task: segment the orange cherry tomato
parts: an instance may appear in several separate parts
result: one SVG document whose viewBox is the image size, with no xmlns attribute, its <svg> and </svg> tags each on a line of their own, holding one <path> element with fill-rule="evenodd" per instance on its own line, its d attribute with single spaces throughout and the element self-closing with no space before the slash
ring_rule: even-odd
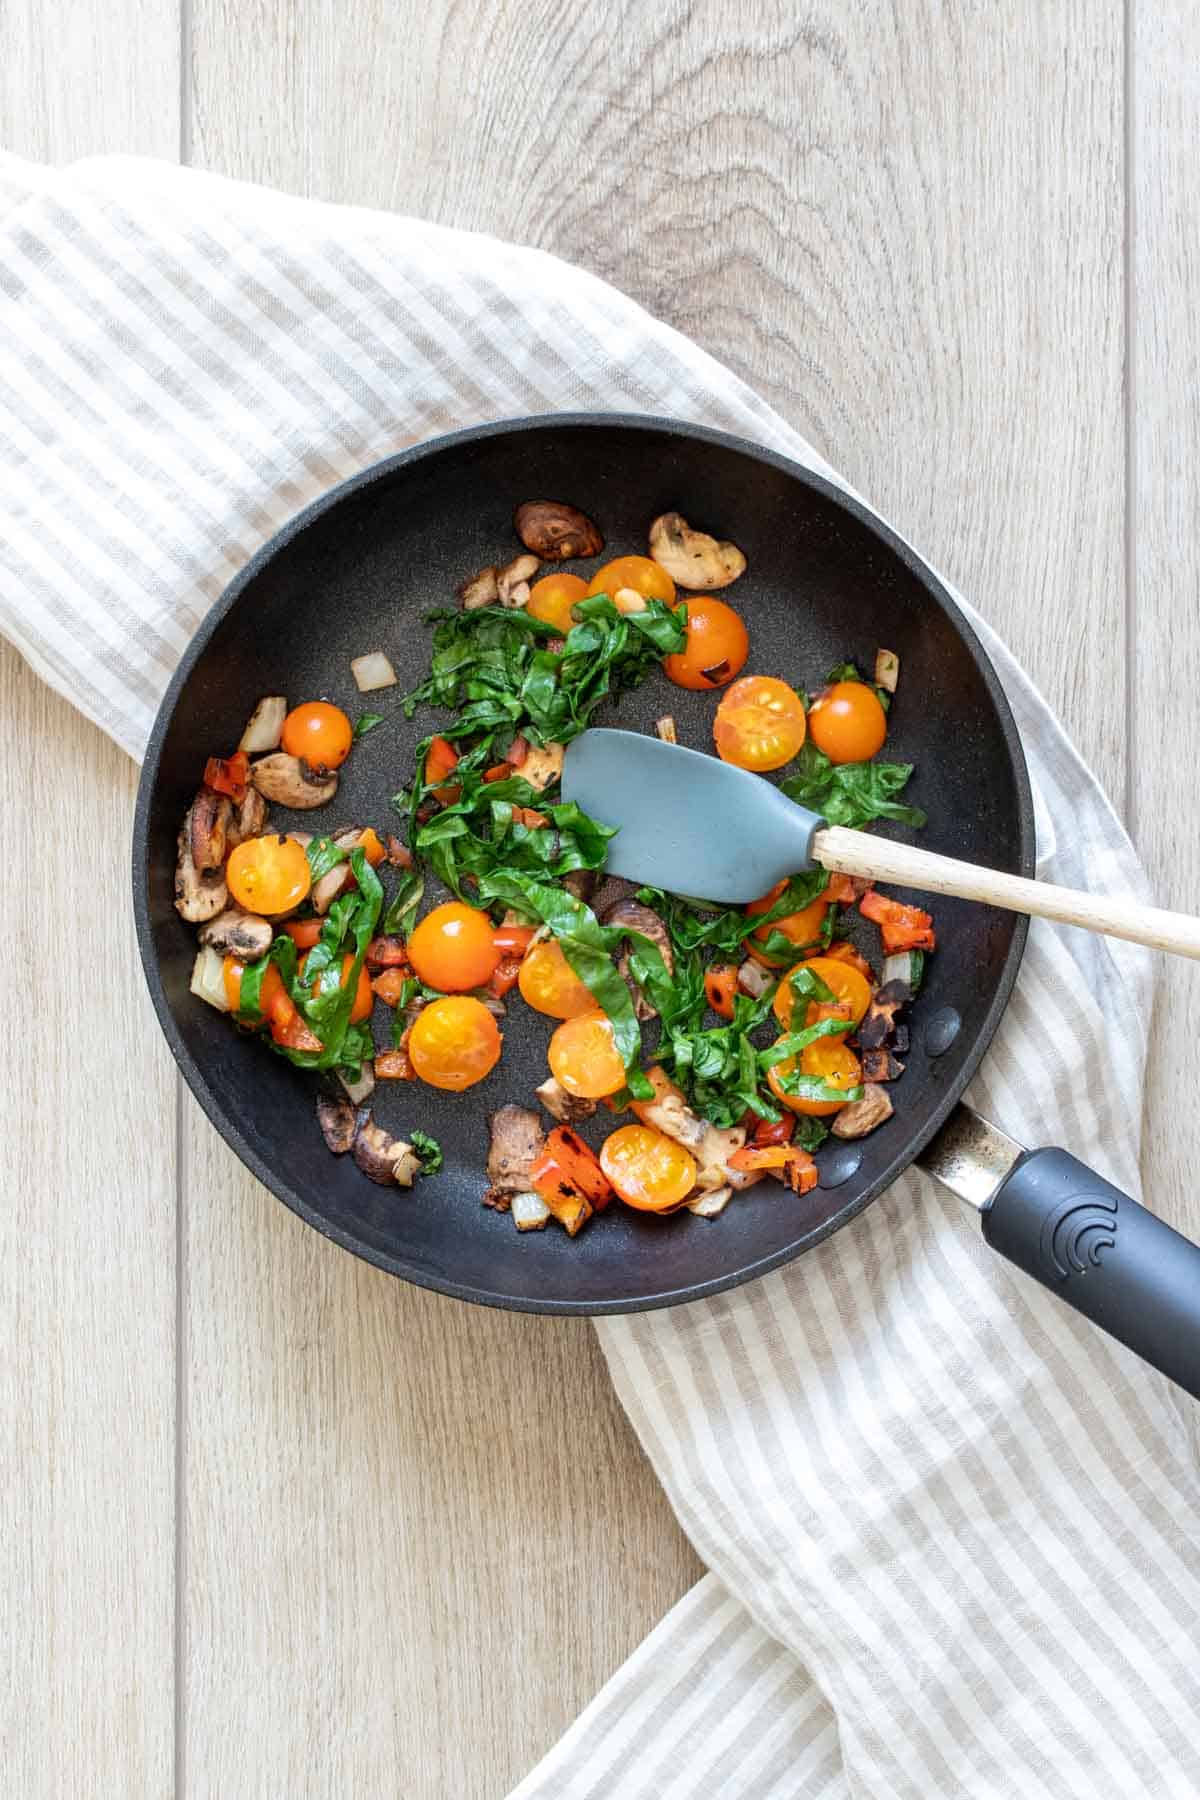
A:
<svg viewBox="0 0 1200 1800">
<path fill-rule="evenodd" d="M 550 625 L 564 637 L 576 622 L 572 608 L 591 591 L 582 577 L 567 572 L 555 572 L 543 577 L 533 585 L 524 608 L 528 613 Z"/>
<path fill-rule="evenodd" d="M 494 930 L 493 941 L 504 956 L 524 956 L 536 934 L 536 927 L 515 925 L 500 925 Z"/>
<path fill-rule="evenodd" d="M 634 1209 L 656 1212 L 669 1210 L 681 1203 L 696 1184 L 698 1167 L 690 1153 L 672 1139 L 642 1124 L 633 1124 L 617 1128 L 603 1143 L 600 1158 L 601 1169 L 620 1199 Z"/>
<path fill-rule="evenodd" d="M 595 997 L 574 971 L 557 941 L 549 939 L 540 941 L 529 950 L 522 961 L 518 981 L 520 993 L 531 1008 L 550 1017 L 567 1020 L 596 1010 Z"/>
<path fill-rule="evenodd" d="M 808 717 L 808 729 L 814 744 L 835 764 L 855 763 L 870 760 L 884 745 L 887 728 L 886 714 L 874 690 L 860 681 L 839 681 L 822 691 L 811 704 Z"/>
<path fill-rule="evenodd" d="M 688 595 L 680 604 L 680 610 L 686 611 L 687 643 L 685 651 L 667 656 L 663 663 L 663 671 L 674 684 L 689 690 L 703 691 L 725 685 L 740 673 L 747 659 L 749 648 L 748 632 L 740 616 L 726 603 L 713 597 Z"/>
<path fill-rule="evenodd" d="M 612 1024 L 602 1010 L 594 1009 L 565 1020 L 553 1034 L 548 1049 L 548 1059 L 551 1072 L 562 1087 L 575 1097 L 599 1099 L 616 1092 L 625 1085 L 626 1077 L 624 1066 L 615 1044 Z"/>
<path fill-rule="evenodd" d="M 430 1002 L 417 1016 L 407 1036 L 407 1049 L 415 1074 L 430 1085 L 446 1091 L 460 1092 L 485 1078 L 500 1058 L 502 1038 L 495 1019 L 480 1000 L 466 995 L 453 995 Z"/>
<path fill-rule="evenodd" d="M 319 940 L 324 921 L 320 918 L 286 922 L 283 929 L 291 936 L 298 950 L 306 951 L 314 947 Z"/>
<path fill-rule="evenodd" d="M 612 1198 L 612 1188 L 591 1148 L 570 1127 L 558 1126 L 549 1133 L 542 1153 L 531 1166 L 530 1176 L 533 1186 L 551 1200 L 567 1201 L 581 1194 L 595 1210 L 603 1210 Z"/>
<path fill-rule="evenodd" d="M 735 682 L 723 695 L 714 720 L 714 740 L 720 758 L 736 766 L 758 772 L 772 771 L 787 764 L 804 744 L 807 726 L 803 705 L 798 694 L 787 683 L 770 676 L 746 676 Z"/>
<path fill-rule="evenodd" d="M 418 923 L 407 942 L 408 958 L 415 973 L 426 984 L 447 993 L 461 993 L 487 984 L 503 954 L 494 942 L 494 928 L 487 914 L 458 902 L 450 902 L 435 908 Z"/>
<path fill-rule="evenodd" d="M 457 766 L 459 759 L 458 753 L 446 739 L 440 735 L 433 738 L 426 755 L 424 778 L 427 783 L 439 782 Z M 434 797 L 445 805 L 453 805 L 461 795 L 461 784 L 445 783 L 433 789 Z"/>
<path fill-rule="evenodd" d="M 665 569 L 651 558 L 638 555 L 631 555 L 617 558 L 604 565 L 592 578 L 586 590 L 588 596 L 605 594 L 614 599 L 618 589 L 630 589 L 647 599 L 655 599 L 670 603 L 675 599 L 676 590 L 674 582 Z"/>
<path fill-rule="evenodd" d="M 800 1074 L 817 1078 L 830 1088 L 847 1092 L 861 1084 L 862 1074 L 858 1060 L 839 1038 L 824 1037 L 816 1040 L 800 1053 Z M 825 1116 L 836 1112 L 848 1102 L 844 1100 L 810 1100 L 786 1093 L 779 1084 L 780 1072 L 793 1073 L 796 1059 L 791 1058 L 768 1069 L 768 1085 L 784 1106 L 797 1113 L 812 1116 Z"/>
<path fill-rule="evenodd" d="M 866 1014 L 871 998 L 871 986 L 856 967 L 838 958 L 815 957 L 804 961 L 800 966 L 809 970 L 833 992 L 835 1002 L 849 1007 L 847 1033 L 855 1027 Z M 785 1030 L 798 1028 L 793 1018 L 793 994 L 787 974 L 780 981 L 772 1004 L 774 1013 Z M 833 1016 L 828 1005 L 810 1001 L 806 1008 L 804 1024 L 814 1024 L 822 1016 Z"/>
<path fill-rule="evenodd" d="M 823 894 L 798 912 L 787 915 L 757 929 L 747 947 L 752 957 L 765 967 L 781 967 L 759 944 L 765 944 L 773 931 L 778 931 L 792 944 L 799 948 L 819 944 L 828 904 Z M 781 882 L 766 895 L 746 907 L 746 916 L 756 916 L 770 910 L 785 890 L 786 882 Z"/>
<path fill-rule="evenodd" d="M 262 1023 L 267 1025 L 275 1042 L 292 1048 L 320 1052 L 324 1045 L 305 1023 L 288 994 L 277 966 L 272 962 L 266 968 L 260 985 L 259 1002 Z M 223 964 L 223 975 L 226 997 L 232 1011 L 237 1012 L 239 1007 L 244 966 L 231 957 L 225 957 Z"/>
<path fill-rule="evenodd" d="M 293 709 L 286 717 L 282 729 L 282 747 L 288 754 L 298 757 L 313 768 L 337 769 L 347 759 L 353 740 L 353 727 L 347 715 L 339 708 L 326 702 L 317 701 L 303 704 Z"/>
<path fill-rule="evenodd" d="M 708 965 L 704 978 L 706 997 L 709 1005 L 719 1016 L 732 1020 L 734 1013 L 734 1000 L 736 995 L 738 970 L 736 965 L 714 964 Z"/>
<path fill-rule="evenodd" d="M 364 965 L 360 969 L 355 996 L 350 1015 L 350 1023 L 359 1023 L 371 1017 L 374 999 L 369 973 Z M 340 985 L 344 986 L 355 959 L 353 954 L 347 953 L 343 959 Z M 305 968 L 308 958 L 307 954 L 300 959 L 298 972 L 301 983 L 305 985 Z M 315 981 L 314 992 L 318 988 Z"/>
<path fill-rule="evenodd" d="M 270 917 L 292 910 L 306 898 L 311 888 L 311 871 L 304 847 L 292 838 L 273 834 L 243 841 L 230 853 L 226 867 L 226 880 L 232 898 L 246 910 Z"/>
</svg>

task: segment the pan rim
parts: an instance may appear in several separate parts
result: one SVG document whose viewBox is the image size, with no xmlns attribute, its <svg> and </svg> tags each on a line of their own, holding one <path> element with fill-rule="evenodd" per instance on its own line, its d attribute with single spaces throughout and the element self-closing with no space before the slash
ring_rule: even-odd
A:
<svg viewBox="0 0 1200 1800">
<path fill-rule="evenodd" d="M 925 1122 L 907 1137 L 903 1150 L 843 1209 L 790 1245 L 719 1276 L 684 1287 L 602 1300 L 503 1294 L 433 1274 L 324 1219 L 261 1158 L 213 1092 L 182 1037 L 167 999 L 154 950 L 149 889 L 149 818 L 163 747 L 180 695 L 213 635 L 255 577 L 280 551 L 341 500 L 400 469 L 457 448 L 507 434 L 566 429 L 615 429 L 685 437 L 736 452 L 800 482 L 852 517 L 905 566 L 957 630 L 993 702 L 1015 778 L 1020 874 L 1035 873 L 1035 841 L 1032 791 L 1019 730 L 996 670 L 972 625 L 938 576 L 908 543 L 852 492 L 779 452 L 717 429 L 661 416 L 615 412 L 563 412 L 498 420 L 440 435 L 376 461 L 309 502 L 256 551 L 207 612 L 180 659 L 156 712 L 140 774 L 131 845 L 134 914 L 139 952 L 154 1011 L 182 1075 L 205 1114 L 246 1168 L 278 1199 L 323 1236 L 371 1264 L 414 1285 L 474 1304 L 543 1315 L 597 1317 L 652 1310 L 703 1299 L 756 1279 L 810 1251 L 857 1218 L 907 1170 L 945 1122 L 976 1073 L 1002 1019 L 1019 972 L 1028 936 L 1029 918 L 1016 914 L 1013 936 L 991 1000 L 968 1055 Z"/>
</svg>

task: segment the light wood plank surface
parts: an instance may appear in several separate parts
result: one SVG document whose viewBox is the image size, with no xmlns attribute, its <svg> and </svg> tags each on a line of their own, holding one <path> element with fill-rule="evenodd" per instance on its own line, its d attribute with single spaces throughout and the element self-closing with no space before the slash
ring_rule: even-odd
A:
<svg viewBox="0 0 1200 1800">
<path fill-rule="evenodd" d="M 1200 13 L 1190 0 L 1158 0 L 1137 10 L 1133 42 L 1133 236 L 1131 258 L 1133 304 L 1131 490 L 1135 558 L 1128 633 L 1132 824 L 1160 903 L 1200 912 L 1200 834 L 1192 773 L 1200 764 L 1200 481 L 1200 253 L 1193 185 L 1200 134 Z M 1143 1169 L 1151 1202 L 1193 1237 L 1200 1240 L 1200 1126 L 1193 1047 L 1200 1008 L 1200 969 L 1174 961 L 1162 971 L 1151 1041 L 1150 1074 L 1146 1095 Z M 1200 1421 L 1194 1407 L 1186 1409 L 1200 1451 Z"/>
<path fill-rule="evenodd" d="M 125 756 L 37 680 L 7 645 L 0 645 L 0 809 L 9 846 L 28 845 L 37 875 L 18 882 L 9 863 L 0 951 L 0 983 L 29 1013 L 9 1051 L 0 1129 L 0 1313 L 5 1351 L 0 1368 L 0 1670 L 0 1735 L 4 1791 L 33 1800 L 55 1795 L 165 1797 L 174 1791 L 176 1132 L 174 1066 L 153 1022 L 134 948 L 127 855 L 137 774 Z M 49 9 L 31 0 L 0 3 L 0 144 L 19 155 L 56 162 L 108 149 L 174 156 L 179 138 L 179 12 L 176 0 L 79 0 Z M 79 845 L 88 856 L 87 904 L 80 904 Z"/>
</svg>

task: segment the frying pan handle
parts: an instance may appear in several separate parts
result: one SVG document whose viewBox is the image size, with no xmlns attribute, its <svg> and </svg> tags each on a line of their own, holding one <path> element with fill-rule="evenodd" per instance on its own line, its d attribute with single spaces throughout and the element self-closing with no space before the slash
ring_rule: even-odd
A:
<svg viewBox="0 0 1200 1800">
<path fill-rule="evenodd" d="M 983 1234 L 989 1245 L 1196 1397 L 1200 1399 L 1200 1249 L 1063 1149 L 1040 1149 L 1020 1156 L 982 1213 Z"/>
</svg>

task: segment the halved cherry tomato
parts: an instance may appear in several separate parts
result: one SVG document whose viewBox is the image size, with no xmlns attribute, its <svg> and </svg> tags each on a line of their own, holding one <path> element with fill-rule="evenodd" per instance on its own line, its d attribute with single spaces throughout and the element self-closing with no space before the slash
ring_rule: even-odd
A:
<svg viewBox="0 0 1200 1800">
<path fill-rule="evenodd" d="M 858 971 L 871 986 L 875 986 L 875 979 L 870 963 L 848 940 L 836 940 L 820 952 L 827 959 L 843 961 Z"/>
<path fill-rule="evenodd" d="M 494 1017 L 480 1000 L 466 995 L 453 995 L 430 1002 L 418 1015 L 405 1041 L 414 1071 L 423 1080 L 440 1090 L 460 1092 L 485 1078 L 500 1058 L 502 1038 Z"/>
<path fill-rule="evenodd" d="M 319 940 L 324 921 L 321 917 L 312 919 L 287 921 L 284 926 L 286 933 L 291 936 L 298 950 L 306 951 L 314 947 Z"/>
<path fill-rule="evenodd" d="M 760 773 L 782 767 L 798 753 L 806 737 L 806 717 L 800 697 L 787 683 L 769 676 L 746 676 L 735 682 L 723 695 L 714 720 L 714 740 L 720 758 L 738 767 Z"/>
<path fill-rule="evenodd" d="M 696 1184 L 697 1164 L 688 1150 L 670 1138 L 642 1124 L 621 1126 L 605 1140 L 601 1150 L 600 1166 L 619 1198 L 634 1209 L 655 1212 L 667 1211 L 681 1203 Z"/>
<path fill-rule="evenodd" d="M 225 873 L 230 895 L 246 910 L 270 917 L 292 910 L 306 898 L 311 888 L 311 871 L 304 847 L 292 838 L 274 834 L 242 841 L 229 855 Z"/>
<path fill-rule="evenodd" d="M 638 555 L 630 555 L 614 559 L 602 567 L 592 578 L 586 589 L 588 597 L 604 593 L 613 599 L 619 589 L 630 589 L 647 599 L 655 599 L 669 603 L 674 600 L 676 592 L 674 581 L 664 568 L 651 558 Z"/>
<path fill-rule="evenodd" d="M 271 1023 L 271 1035 L 276 1044 L 300 1051 L 321 1052 L 324 1048 L 322 1041 L 305 1022 L 298 1010 L 287 1000 L 289 1010 L 285 1016 L 276 1016 Z"/>
<path fill-rule="evenodd" d="M 313 768 L 336 769 L 347 759 L 353 740 L 353 727 L 348 717 L 340 708 L 325 702 L 318 701 L 303 704 L 293 709 L 285 718 L 281 735 L 282 747 L 288 754 L 298 757 Z"/>
<path fill-rule="evenodd" d="M 813 701 L 808 713 L 808 730 L 815 745 L 835 764 L 863 762 L 875 756 L 885 743 L 887 728 L 886 714 L 874 690 L 860 681 L 839 681 L 823 690 Z"/>
<path fill-rule="evenodd" d="M 371 1016 L 374 1000 L 370 977 L 365 966 L 360 969 L 354 1000 L 349 1017 L 349 1023 L 360 1023 Z M 344 987 L 355 959 L 353 954 L 348 953 L 343 957 L 340 985 Z M 300 959 L 298 971 L 299 981 L 306 986 L 305 969 L 308 959 L 307 954 Z M 319 991 L 319 977 L 314 980 L 313 991 Z"/>
<path fill-rule="evenodd" d="M 584 579 L 577 575 L 564 572 L 555 572 L 543 577 L 534 584 L 524 609 L 533 616 L 552 626 L 556 631 L 565 636 L 576 622 L 571 609 L 591 591 Z"/>
<path fill-rule="evenodd" d="M 663 671 L 673 683 L 687 690 L 704 691 L 725 685 L 740 673 L 748 656 L 749 642 L 747 630 L 740 616 L 725 602 L 710 596 L 688 595 L 677 610 L 686 612 L 687 644 L 684 651 L 668 655 L 663 662 Z"/>
<path fill-rule="evenodd" d="M 844 960 L 820 956 L 803 961 L 799 967 L 808 969 L 833 992 L 835 1002 L 848 1007 L 847 1032 L 853 1029 L 866 1014 L 871 1000 L 871 986 L 857 969 Z M 772 1004 L 774 1013 L 785 1030 L 798 1028 L 793 1018 L 793 993 L 789 978 L 791 971 L 781 979 Z M 837 1016 L 827 1004 L 811 1001 L 807 1004 L 804 1024 L 814 1024 L 822 1017 Z"/>
<path fill-rule="evenodd" d="M 594 1152 L 570 1127 L 560 1126 L 549 1132 L 543 1151 L 530 1168 L 530 1181 L 539 1192 L 564 1200 L 581 1194 L 595 1210 L 603 1210 L 611 1201 L 613 1190 Z"/>
<path fill-rule="evenodd" d="M 860 912 L 880 926 L 885 954 L 889 955 L 908 950 L 932 950 L 937 947 L 931 914 L 921 909 L 889 898 L 872 889 L 863 895 L 859 903 Z"/>
<path fill-rule="evenodd" d="M 553 1034 L 548 1047 L 548 1060 L 551 1072 L 562 1087 L 576 1097 L 599 1099 L 616 1092 L 625 1085 L 625 1069 L 615 1044 L 612 1024 L 602 1010 L 594 1009 L 564 1021 Z"/>
<path fill-rule="evenodd" d="M 405 983 L 407 978 L 401 969 L 393 967 L 386 969 L 371 980 L 370 985 L 374 994 L 386 1004 L 393 1007 L 399 1005 Z"/>
<path fill-rule="evenodd" d="M 821 1080 L 825 1086 L 847 1092 L 861 1084 L 862 1074 L 858 1060 L 840 1039 L 825 1037 L 810 1044 L 800 1054 L 800 1074 Z M 848 1101 L 809 1099 L 786 1093 L 779 1084 L 780 1073 L 792 1074 L 796 1059 L 792 1058 L 769 1068 L 768 1085 L 784 1106 L 797 1113 L 810 1116 L 823 1116 L 838 1112 Z"/>
<path fill-rule="evenodd" d="M 596 1010 L 595 997 L 571 966 L 557 941 L 545 938 L 532 946 L 522 961 L 519 973 L 519 989 L 527 1004 L 537 1011 L 553 1018 L 568 1020 Z"/>
<path fill-rule="evenodd" d="M 537 927 L 514 924 L 500 924 L 493 933 L 493 940 L 497 948 L 506 956 L 523 956 L 528 950 L 536 933 Z"/>
<path fill-rule="evenodd" d="M 737 987 L 738 970 L 736 965 L 714 964 L 709 965 L 705 972 L 704 981 L 706 996 L 709 1006 L 720 1016 L 731 1020 L 734 1015 L 734 1003 Z"/>
<path fill-rule="evenodd" d="M 260 1021 L 268 1026 L 273 1039 L 276 1043 L 300 1050 L 321 1051 L 325 1046 L 305 1023 L 287 991 L 277 966 L 271 962 L 264 971 L 259 992 Z M 235 1014 L 239 1009 L 244 966 L 231 957 L 225 957 L 223 964 L 223 977 L 227 1001 Z"/>
<path fill-rule="evenodd" d="M 823 894 L 804 908 L 757 928 L 747 946 L 750 955 L 765 967 L 785 966 L 760 947 L 768 941 L 773 931 L 779 931 L 788 942 L 799 948 L 819 945 L 828 903 Z M 767 895 L 747 905 L 746 915 L 752 917 L 769 911 L 785 891 L 787 882 L 779 882 Z"/>
<path fill-rule="evenodd" d="M 368 826 L 361 832 L 357 846 L 362 849 L 366 860 L 372 867 L 376 866 L 386 858 L 387 850 L 372 826 Z"/>
<path fill-rule="evenodd" d="M 487 914 L 456 901 L 435 908 L 418 923 L 408 940 L 407 951 L 413 969 L 423 982 L 446 993 L 460 993 L 483 986 L 488 982 L 501 958 L 501 952 L 494 942 L 492 923 Z"/>
<path fill-rule="evenodd" d="M 205 764 L 204 785 L 215 791 L 228 796 L 239 804 L 245 798 L 249 779 L 249 757 L 244 751 L 238 751 L 228 758 L 210 757 Z"/>
<path fill-rule="evenodd" d="M 424 778 L 427 784 L 438 782 L 458 765 L 459 758 L 458 753 L 446 738 L 439 735 L 432 739 L 426 755 Z M 444 783 L 433 788 L 434 797 L 445 805 L 453 805 L 461 796 L 461 783 Z"/>
</svg>

